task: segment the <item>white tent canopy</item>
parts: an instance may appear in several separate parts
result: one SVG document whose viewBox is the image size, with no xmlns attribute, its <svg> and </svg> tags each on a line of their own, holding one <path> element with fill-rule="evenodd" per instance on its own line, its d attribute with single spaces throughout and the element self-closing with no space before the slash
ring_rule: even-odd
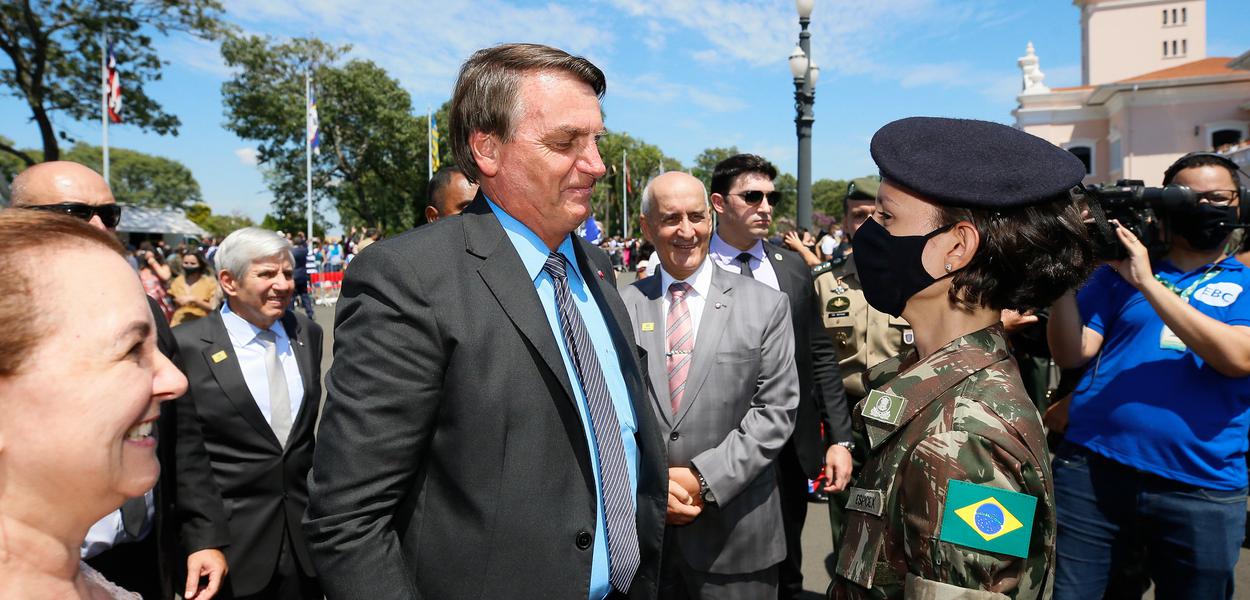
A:
<svg viewBox="0 0 1250 600">
<path fill-rule="evenodd" d="M 184 211 L 172 208 L 159 208 L 124 205 L 117 231 L 127 233 L 168 234 L 199 237 L 203 238 L 209 236 L 208 232 L 187 218 Z"/>
</svg>

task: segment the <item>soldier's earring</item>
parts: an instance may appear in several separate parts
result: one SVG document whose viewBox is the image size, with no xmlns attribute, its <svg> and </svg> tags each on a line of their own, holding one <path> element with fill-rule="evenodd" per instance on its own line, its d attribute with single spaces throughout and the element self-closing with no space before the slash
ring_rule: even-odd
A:
<svg viewBox="0 0 1250 600">
<path fill-rule="evenodd" d="M 947 273 L 950 273 L 952 270 L 952 264 L 948 263 L 944 265 L 944 268 Z"/>
</svg>

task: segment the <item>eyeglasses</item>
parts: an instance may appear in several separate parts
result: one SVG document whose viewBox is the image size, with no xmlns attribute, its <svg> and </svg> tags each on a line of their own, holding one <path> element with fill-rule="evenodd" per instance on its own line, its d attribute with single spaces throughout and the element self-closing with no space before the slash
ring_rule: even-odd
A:
<svg viewBox="0 0 1250 600">
<path fill-rule="evenodd" d="M 59 203 L 44 205 L 31 205 L 23 207 L 28 209 L 67 215 L 89 222 L 93 216 L 98 216 L 106 228 L 115 228 L 121 220 L 122 207 L 116 204 L 100 205 L 90 205 L 82 203 Z"/>
<path fill-rule="evenodd" d="M 757 204 L 766 198 L 770 206 L 775 206 L 782 200 L 782 195 L 780 191 L 764 192 L 760 190 L 752 190 L 740 193 L 732 193 L 728 194 L 742 197 L 748 204 Z"/>
<path fill-rule="evenodd" d="M 1199 201 L 1207 201 L 1212 205 L 1218 207 L 1228 207 L 1238 194 L 1237 190 L 1212 190 L 1205 192 L 1195 192 L 1194 197 Z"/>
</svg>

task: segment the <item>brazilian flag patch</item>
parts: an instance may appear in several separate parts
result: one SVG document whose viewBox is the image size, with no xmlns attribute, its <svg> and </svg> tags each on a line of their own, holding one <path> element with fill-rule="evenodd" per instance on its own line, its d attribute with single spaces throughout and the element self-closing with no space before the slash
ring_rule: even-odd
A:
<svg viewBox="0 0 1250 600">
<path fill-rule="evenodd" d="M 1033 496 L 990 486 L 970 483 L 966 481 L 951 480 L 948 487 L 941 527 L 940 540 L 965 547 L 1024 558 L 1028 555 L 1037 499 Z"/>
</svg>

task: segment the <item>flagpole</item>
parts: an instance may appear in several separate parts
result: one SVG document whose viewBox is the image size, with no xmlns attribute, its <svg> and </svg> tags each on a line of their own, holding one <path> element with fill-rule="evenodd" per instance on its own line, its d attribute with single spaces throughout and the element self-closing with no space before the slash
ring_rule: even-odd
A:
<svg viewBox="0 0 1250 600">
<path fill-rule="evenodd" d="M 432 118 L 432 111 L 430 105 L 427 105 L 427 182 L 433 179 L 433 150 L 432 141 L 433 137 Z"/>
<path fill-rule="evenodd" d="M 102 111 L 101 115 L 102 131 L 102 163 L 104 180 L 109 184 L 110 174 L 109 141 L 108 134 L 109 130 L 108 101 L 109 88 L 107 63 L 108 49 L 108 40 L 107 29 L 102 34 L 101 59 L 101 76 L 102 80 L 101 89 L 101 105 Z"/>
<path fill-rule="evenodd" d="M 306 123 L 305 132 L 306 176 L 306 221 L 307 233 L 306 240 L 310 244 L 313 237 L 313 218 L 312 195 L 311 166 L 311 150 L 312 138 L 309 134 L 310 130 L 311 84 L 309 71 L 306 67 L 305 77 L 306 87 L 305 110 Z"/>
<path fill-rule="evenodd" d="M 622 171 L 624 178 L 624 184 L 622 187 L 622 225 L 623 237 L 628 238 L 628 231 L 629 227 L 628 216 L 628 190 L 630 185 L 629 178 L 627 158 L 627 149 L 623 153 L 623 164 Z"/>
</svg>

